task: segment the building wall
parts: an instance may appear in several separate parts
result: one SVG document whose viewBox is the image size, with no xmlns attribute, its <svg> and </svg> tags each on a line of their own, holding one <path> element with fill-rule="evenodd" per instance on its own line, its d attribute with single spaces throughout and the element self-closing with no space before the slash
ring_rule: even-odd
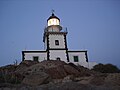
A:
<svg viewBox="0 0 120 90">
<path fill-rule="evenodd" d="M 39 57 L 39 61 L 47 60 L 47 53 L 45 52 L 41 52 L 37 53 L 33 52 L 34 53 L 24 53 L 24 59 L 27 60 L 33 60 L 34 55 L 35 56 L 38 56 Z"/>
<path fill-rule="evenodd" d="M 88 63 L 86 61 L 86 56 L 85 52 L 79 52 L 75 51 L 77 52 L 73 51 L 75 52 L 69 52 L 68 50 L 69 60 L 69 61 L 77 65 L 81 65 L 87 67 L 88 67 Z M 78 62 L 74 62 L 74 56 L 78 56 L 78 60 L 80 60 Z"/>
<path fill-rule="evenodd" d="M 65 46 L 64 35 L 62 34 L 49 34 L 49 47 L 52 48 L 65 48 Z M 55 45 L 55 40 L 59 40 L 59 45 Z"/>
<path fill-rule="evenodd" d="M 88 62 L 89 65 L 88 66 L 89 69 L 91 69 L 96 65 L 99 63 L 93 62 Z"/>
<path fill-rule="evenodd" d="M 44 49 L 45 51 L 47 48 L 47 38 L 45 38 Z"/>
<path fill-rule="evenodd" d="M 66 62 L 67 62 L 66 51 L 67 50 L 50 50 L 50 60 L 56 60 L 57 57 L 61 58 L 59 59 Z"/>
<path fill-rule="evenodd" d="M 67 62 L 66 51 L 67 50 L 50 50 L 50 60 L 56 60 L 57 56 L 58 57 L 62 60 L 60 61 L 65 61 L 67 63 L 71 62 L 72 63 L 77 64 L 75 65 L 80 65 L 91 69 L 92 67 L 93 69 L 93 65 L 94 66 L 98 63 L 94 62 L 86 62 L 86 54 L 85 53 L 87 52 L 80 52 L 76 51 L 75 53 L 75 51 L 71 52 L 68 51 L 69 58 L 69 62 Z M 24 60 L 33 60 L 34 55 L 35 56 L 38 56 L 39 58 L 39 62 L 44 61 L 42 60 L 47 60 L 47 52 L 35 52 L 27 51 L 29 52 L 24 52 Z M 78 56 L 79 60 L 79 62 L 74 62 L 74 57 L 73 59 L 74 56 Z"/>
<path fill-rule="evenodd" d="M 68 51 L 69 58 L 69 62 L 71 62 L 77 64 L 81 64 L 86 63 L 86 59 L 85 52 L 70 52 Z M 39 57 L 39 61 L 47 60 L 47 52 L 36 52 L 38 53 L 34 52 L 30 53 L 32 52 L 25 52 L 24 55 L 24 59 L 27 60 L 33 60 L 34 55 L 35 56 L 38 56 Z M 50 60 L 56 60 L 57 56 L 58 57 L 63 61 L 67 62 L 66 51 L 67 50 L 50 50 L 50 54 L 49 57 L 50 55 Z M 74 58 L 72 57 L 77 56 L 78 56 L 79 60 L 79 62 L 74 62 Z"/>
</svg>

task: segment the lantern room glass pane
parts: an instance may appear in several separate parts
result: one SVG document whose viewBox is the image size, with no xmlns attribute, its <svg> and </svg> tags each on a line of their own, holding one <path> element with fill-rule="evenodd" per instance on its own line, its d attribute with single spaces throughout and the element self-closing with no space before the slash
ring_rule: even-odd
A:
<svg viewBox="0 0 120 90">
<path fill-rule="evenodd" d="M 59 20 L 55 18 L 51 18 L 53 19 L 48 20 L 48 26 L 55 25 L 59 25 Z"/>
</svg>

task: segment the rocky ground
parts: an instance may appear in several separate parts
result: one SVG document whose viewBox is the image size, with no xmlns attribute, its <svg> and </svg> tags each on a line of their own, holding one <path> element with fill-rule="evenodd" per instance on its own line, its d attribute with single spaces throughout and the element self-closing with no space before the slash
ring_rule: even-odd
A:
<svg viewBox="0 0 120 90">
<path fill-rule="evenodd" d="M 18 65 L 9 65 L 2 67 L 0 67 L 0 90 L 120 90 L 120 73 L 101 73 L 90 70 L 81 66 L 77 66 L 71 63 L 67 64 L 66 63 L 62 61 L 52 60 L 39 62 L 31 61 L 27 60 L 29 61 L 24 61 L 22 62 Z"/>
</svg>

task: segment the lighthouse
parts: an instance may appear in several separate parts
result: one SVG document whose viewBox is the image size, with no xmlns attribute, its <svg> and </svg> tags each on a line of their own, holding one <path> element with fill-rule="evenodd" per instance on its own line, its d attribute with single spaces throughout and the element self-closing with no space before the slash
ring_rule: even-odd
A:
<svg viewBox="0 0 120 90">
<path fill-rule="evenodd" d="M 61 20 L 60 19 L 60 18 L 56 16 L 54 12 L 51 13 L 51 14 L 46 21 L 47 21 L 47 24 L 45 28 L 44 29 L 43 38 L 44 48 L 45 46 L 44 50 L 26 50 L 22 51 L 22 61 L 27 60 L 38 61 L 40 62 L 46 60 L 59 60 L 63 61 L 67 63 L 72 63 L 77 65 L 81 65 L 82 66 L 91 68 L 95 65 L 97 64 L 94 62 L 88 62 L 88 59 L 87 50 L 68 50 L 67 41 L 67 35 L 68 33 L 67 28 L 62 28 L 64 27 L 60 25 Z"/>
<path fill-rule="evenodd" d="M 47 55 L 47 60 L 62 60 L 66 62 L 69 62 L 68 50 L 67 46 L 67 42 L 66 38 L 68 31 L 67 33 L 67 28 L 63 29 L 63 28 L 60 24 L 60 19 L 56 16 L 55 15 L 53 12 L 51 15 L 47 20 L 47 25 L 44 30 L 43 42 L 44 42 L 45 47 Z"/>
</svg>

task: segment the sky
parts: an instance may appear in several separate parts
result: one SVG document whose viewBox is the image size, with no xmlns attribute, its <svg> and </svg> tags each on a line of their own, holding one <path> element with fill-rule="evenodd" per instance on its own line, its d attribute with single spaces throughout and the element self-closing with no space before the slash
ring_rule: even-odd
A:
<svg viewBox="0 0 120 90">
<path fill-rule="evenodd" d="M 25 50 L 44 50 L 43 35 L 44 28 L 47 24 L 47 20 L 48 18 L 51 14 L 51 10 L 54 9 L 55 11 L 55 15 L 60 18 L 61 22 L 61 26 L 66 27 L 67 27 L 68 31 L 67 39 L 68 45 L 69 50 L 87 50 L 88 52 L 88 57 L 89 61 L 94 61 L 98 63 L 105 63 L 103 64 L 110 63 L 116 65 L 120 68 L 120 13 L 120 0 L 58 0 L 5 0 L 0 0 L 0 66 L 3 66 L 8 64 L 12 64 L 16 60 L 19 62 L 23 61 L 22 60 L 22 51 Z"/>
</svg>

